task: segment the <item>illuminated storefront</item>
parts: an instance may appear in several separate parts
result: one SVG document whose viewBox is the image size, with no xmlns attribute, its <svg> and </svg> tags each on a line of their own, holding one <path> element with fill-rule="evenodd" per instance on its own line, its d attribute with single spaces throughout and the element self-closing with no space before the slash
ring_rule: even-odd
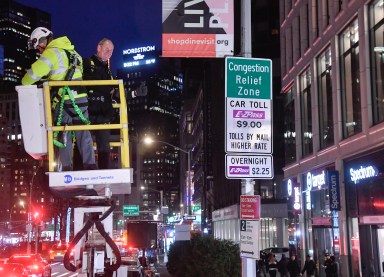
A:
<svg viewBox="0 0 384 277">
<path fill-rule="evenodd" d="M 384 159 L 383 161 L 384 150 L 364 156 L 362 156 L 344 162 L 344 173 L 346 192 L 346 207 L 348 218 L 350 262 L 352 272 L 352 276 L 372 276 L 370 272 L 380 272 L 380 276 L 383 274 L 384 254 L 384 178 L 382 177 L 384 172 Z"/>
<path fill-rule="evenodd" d="M 301 181 L 299 184 L 295 178 L 287 179 L 287 191 L 290 199 L 289 212 L 289 225 L 288 232 L 290 245 L 299 260 L 305 260 L 305 254 L 311 254 L 319 267 L 327 254 L 338 256 L 340 252 L 338 217 L 337 211 L 341 210 L 339 180 L 339 174 L 331 167 L 323 169 L 318 169 L 301 175 Z M 320 271 L 318 276 L 325 276 L 324 271 Z"/>
</svg>

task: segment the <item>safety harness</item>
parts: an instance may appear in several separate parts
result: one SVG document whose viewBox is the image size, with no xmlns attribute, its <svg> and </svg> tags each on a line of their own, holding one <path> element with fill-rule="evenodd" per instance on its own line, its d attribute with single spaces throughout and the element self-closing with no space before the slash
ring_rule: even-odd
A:
<svg viewBox="0 0 384 277">
<path fill-rule="evenodd" d="M 60 102 L 58 119 L 57 120 L 57 126 L 61 126 L 61 122 L 63 115 L 65 96 L 68 95 L 70 99 L 72 105 L 76 113 L 81 120 L 85 125 L 89 125 L 90 121 L 86 118 L 84 116 L 78 105 L 75 102 L 75 98 L 69 86 L 65 86 L 62 91 L 62 95 L 57 94 L 56 98 L 62 98 L 58 101 Z M 64 49 L 65 52 L 68 58 L 69 68 L 64 79 L 66 81 L 72 80 L 73 76 L 75 72 L 76 68 L 80 66 L 80 62 L 77 55 L 68 51 Z M 59 131 L 55 131 L 53 135 L 53 141 L 54 145 L 60 148 L 65 148 L 67 143 L 67 132 L 65 129 L 63 132 L 63 142 L 58 141 Z M 75 135 L 74 131 L 71 131 L 72 139 L 74 139 Z"/>
</svg>

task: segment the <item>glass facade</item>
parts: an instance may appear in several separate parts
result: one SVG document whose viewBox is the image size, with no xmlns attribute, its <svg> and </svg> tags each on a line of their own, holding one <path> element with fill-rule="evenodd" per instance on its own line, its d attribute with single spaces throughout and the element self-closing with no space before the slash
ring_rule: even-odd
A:
<svg viewBox="0 0 384 277">
<path fill-rule="evenodd" d="M 302 156 L 307 156 L 313 153 L 313 142 L 312 123 L 311 86 L 311 74 L 308 68 L 300 77 L 300 93 L 301 115 L 301 126 L 302 148 Z"/>
<path fill-rule="evenodd" d="M 342 121 L 343 138 L 349 137 L 357 133 L 361 132 L 362 128 L 361 102 L 360 85 L 359 46 L 359 38 L 358 23 L 356 18 L 340 35 L 340 57 L 341 79 Z"/>
<path fill-rule="evenodd" d="M 284 125 L 285 131 L 284 129 L 285 152 L 285 159 L 286 163 L 294 162 L 296 159 L 296 142 L 295 121 L 295 117 L 294 94 L 294 89 L 292 86 L 285 95 L 284 116 Z"/>
<path fill-rule="evenodd" d="M 384 39 L 383 35 L 384 31 L 384 7 L 383 0 L 373 2 L 370 8 L 370 49 L 372 69 L 372 87 L 373 95 L 372 93 L 373 110 L 373 123 L 376 124 L 384 121 L 384 82 L 383 84 L 384 76 Z"/>
<path fill-rule="evenodd" d="M 332 66 L 331 51 L 329 47 L 317 58 L 318 76 L 318 90 L 319 112 L 319 129 L 320 149 L 323 149 L 329 146 L 334 144 L 334 132 L 333 128 L 334 123 L 333 116 L 333 107 L 332 84 Z"/>
</svg>

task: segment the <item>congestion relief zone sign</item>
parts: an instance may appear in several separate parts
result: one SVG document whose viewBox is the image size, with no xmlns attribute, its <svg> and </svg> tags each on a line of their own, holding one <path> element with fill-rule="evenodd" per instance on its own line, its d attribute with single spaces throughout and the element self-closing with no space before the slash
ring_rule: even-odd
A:
<svg viewBox="0 0 384 277">
<path fill-rule="evenodd" d="M 225 120 L 226 136 L 225 140 L 226 162 L 226 177 L 229 179 L 272 179 L 274 176 L 273 168 L 272 145 L 272 61 L 268 59 L 247 58 L 235 57 L 227 57 L 225 61 L 225 91 L 226 101 L 225 112 L 226 116 Z"/>
</svg>

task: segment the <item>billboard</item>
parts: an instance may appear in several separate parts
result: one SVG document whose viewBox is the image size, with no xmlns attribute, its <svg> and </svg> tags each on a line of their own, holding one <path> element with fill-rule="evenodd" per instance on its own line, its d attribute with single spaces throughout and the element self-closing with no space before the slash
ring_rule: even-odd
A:
<svg viewBox="0 0 384 277">
<path fill-rule="evenodd" d="M 163 0 L 162 5 L 162 57 L 223 57 L 226 55 L 233 55 L 234 45 L 234 15 L 233 0 Z"/>
</svg>

